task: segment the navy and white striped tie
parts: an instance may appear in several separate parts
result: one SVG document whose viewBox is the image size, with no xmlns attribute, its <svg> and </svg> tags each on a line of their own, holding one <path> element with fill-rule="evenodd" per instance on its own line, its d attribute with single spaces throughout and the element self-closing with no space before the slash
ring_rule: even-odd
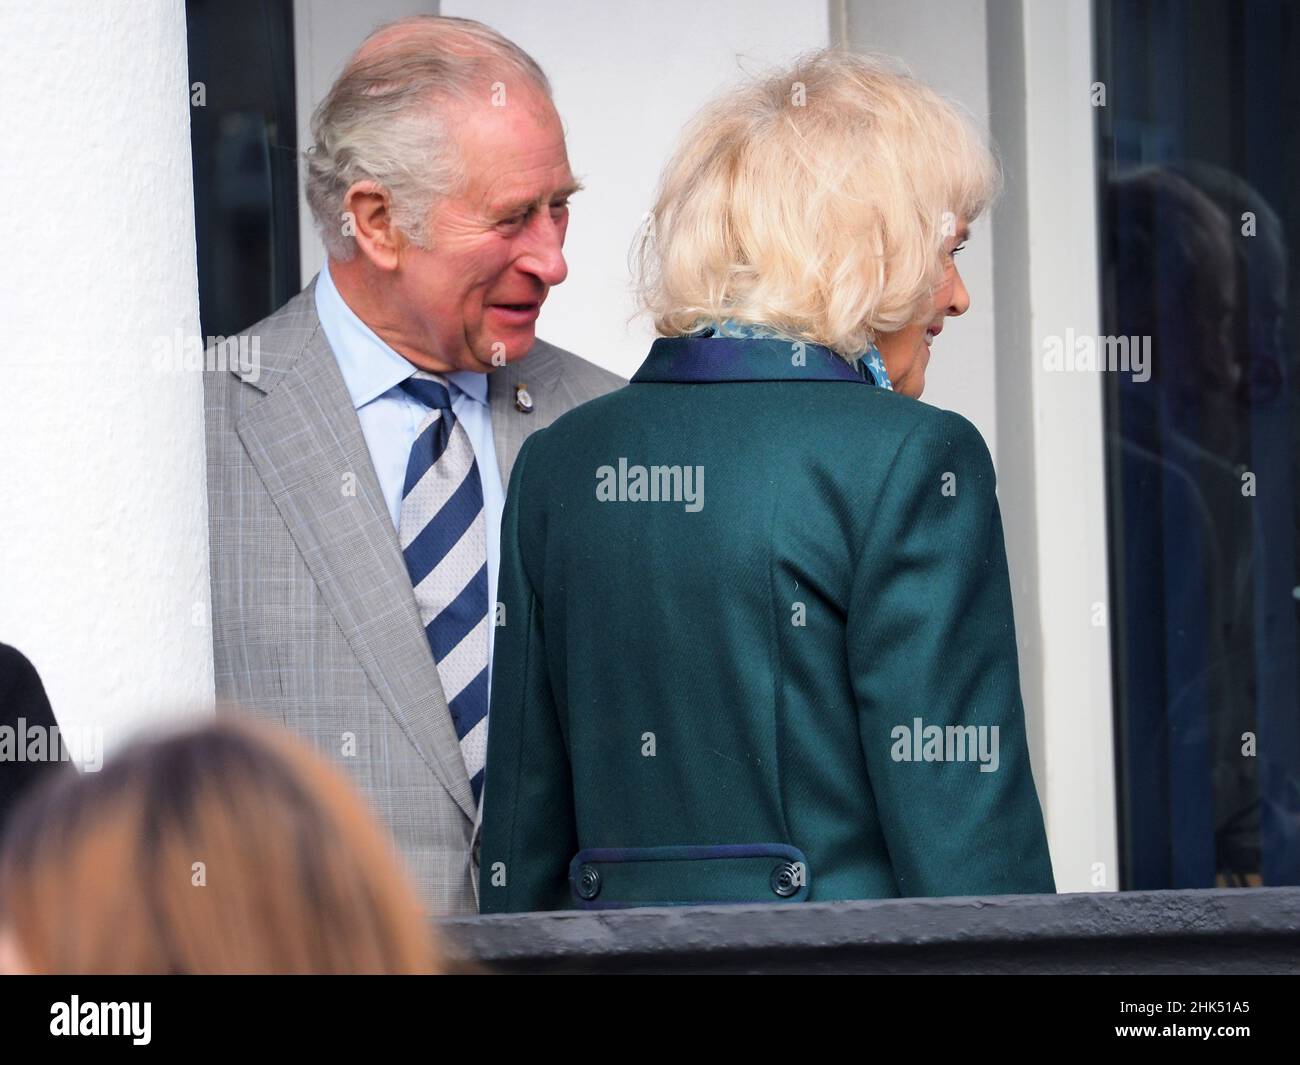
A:
<svg viewBox="0 0 1300 1065">
<path fill-rule="evenodd" d="M 400 386 L 430 411 L 421 423 L 408 462 L 400 512 L 399 537 L 421 617 L 445 693 L 476 803 L 481 795 L 486 754 L 488 697 L 488 580 L 483 489 L 471 442 L 452 411 L 449 384 L 437 375 L 419 371 Z"/>
</svg>

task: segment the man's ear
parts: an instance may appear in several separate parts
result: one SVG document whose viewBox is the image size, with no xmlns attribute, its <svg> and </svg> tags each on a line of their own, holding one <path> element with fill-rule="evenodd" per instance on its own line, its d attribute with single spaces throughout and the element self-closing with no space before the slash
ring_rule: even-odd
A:
<svg viewBox="0 0 1300 1065">
<path fill-rule="evenodd" d="M 392 270 L 398 266 L 399 253 L 406 240 L 393 221 L 389 192 L 377 182 L 367 180 L 354 183 L 348 190 L 344 199 L 344 217 L 341 224 L 349 228 L 360 251 L 379 269 Z"/>
</svg>

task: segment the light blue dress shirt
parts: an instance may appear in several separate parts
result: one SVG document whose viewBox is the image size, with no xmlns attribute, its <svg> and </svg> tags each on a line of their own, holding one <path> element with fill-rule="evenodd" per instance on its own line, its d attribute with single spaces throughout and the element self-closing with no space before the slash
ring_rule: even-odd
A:
<svg viewBox="0 0 1300 1065">
<path fill-rule="evenodd" d="M 418 369 L 383 341 L 348 307 L 333 283 L 327 264 L 319 273 L 315 289 L 315 302 L 320 324 L 334 354 L 357 414 L 383 496 L 395 529 L 399 529 L 402 494 L 410 451 L 427 409 L 398 386 Z M 505 494 L 492 433 L 487 374 L 459 370 L 441 375 L 451 384 L 452 411 L 469 436 L 482 483 L 485 511 L 489 611 L 495 614 L 500 553 L 500 528 Z M 489 624 L 489 671 L 496 625 Z"/>
</svg>

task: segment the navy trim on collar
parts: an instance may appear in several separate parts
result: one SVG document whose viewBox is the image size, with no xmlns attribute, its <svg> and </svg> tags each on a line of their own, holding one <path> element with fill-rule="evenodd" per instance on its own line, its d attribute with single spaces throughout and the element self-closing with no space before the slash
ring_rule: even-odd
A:
<svg viewBox="0 0 1300 1065">
<path fill-rule="evenodd" d="M 656 339 L 644 363 L 631 379 L 632 383 L 711 383 L 757 381 L 837 381 L 873 385 L 871 378 L 862 376 L 861 361 L 856 369 L 828 348 L 817 344 L 780 339 L 681 336 Z"/>
</svg>

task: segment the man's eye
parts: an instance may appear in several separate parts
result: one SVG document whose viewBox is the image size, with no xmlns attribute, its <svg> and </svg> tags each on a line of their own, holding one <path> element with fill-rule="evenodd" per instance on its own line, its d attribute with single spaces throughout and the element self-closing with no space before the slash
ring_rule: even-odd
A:
<svg viewBox="0 0 1300 1065">
<path fill-rule="evenodd" d="M 560 213 L 568 209 L 569 204 L 569 200 L 562 200 L 551 204 L 551 209 L 553 213 Z"/>
<path fill-rule="evenodd" d="M 535 211 L 535 207 L 530 206 L 526 209 L 522 210 L 511 216 L 502 219 L 498 224 L 504 226 L 515 227 L 526 223 Z"/>
</svg>

